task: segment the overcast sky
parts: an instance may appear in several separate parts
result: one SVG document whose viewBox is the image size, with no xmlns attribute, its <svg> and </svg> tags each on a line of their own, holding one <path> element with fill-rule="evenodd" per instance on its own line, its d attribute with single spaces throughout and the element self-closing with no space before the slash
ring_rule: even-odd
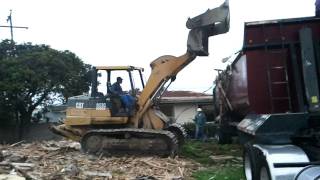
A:
<svg viewBox="0 0 320 180">
<path fill-rule="evenodd" d="M 146 80 L 150 73 L 149 63 L 161 55 L 170 55 L 179 56 L 185 53 L 188 30 L 185 26 L 187 18 L 195 16 L 205 11 L 216 7 L 223 3 L 223 0 L 115 0 L 32 0 L 2 0 L 0 8 L 0 25 L 8 25 L 6 20 L 11 8 L 12 10 L 13 25 L 20 26 L 29 26 L 28 30 L 20 29 L 14 30 L 14 40 L 19 43 L 28 42 L 50 45 L 54 49 L 72 51 L 86 63 L 94 65 L 131 65 L 144 67 Z M 209 42 L 210 52 L 209 57 L 199 57 L 177 75 L 177 79 L 169 89 L 174 90 L 189 90 L 201 92 L 211 87 L 216 74 L 214 68 L 222 68 L 226 65 L 221 63 L 221 59 L 241 50 L 243 37 L 243 23 L 249 21 L 314 16 L 314 0 L 230 0 L 230 6 L 231 22 L 230 31 L 226 34 L 210 38 Z M 0 40 L 10 39 L 10 30 L 6 28 L 0 28 Z"/>
</svg>

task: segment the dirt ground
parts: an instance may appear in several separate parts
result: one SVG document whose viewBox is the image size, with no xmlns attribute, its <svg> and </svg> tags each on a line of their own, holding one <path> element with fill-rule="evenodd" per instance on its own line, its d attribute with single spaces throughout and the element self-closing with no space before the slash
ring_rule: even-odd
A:
<svg viewBox="0 0 320 180">
<path fill-rule="evenodd" d="M 150 157 L 136 157 L 132 156 L 122 157 L 107 157 L 102 155 L 96 156 L 85 154 L 81 152 L 79 143 L 63 140 L 59 141 L 45 141 L 29 143 L 21 142 L 9 145 L 0 145 L 0 175 L 0 180 L 9 177 L 21 177 L 27 179 L 100 179 L 122 179 L 124 180 L 131 179 L 194 179 L 190 176 L 196 171 L 200 170 L 202 165 L 193 160 L 176 157 L 175 159 L 170 158 Z"/>
</svg>

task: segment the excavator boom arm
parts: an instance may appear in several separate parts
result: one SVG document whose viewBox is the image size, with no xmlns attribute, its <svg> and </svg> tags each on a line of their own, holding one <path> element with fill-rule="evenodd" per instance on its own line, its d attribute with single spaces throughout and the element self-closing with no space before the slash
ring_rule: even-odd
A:
<svg viewBox="0 0 320 180">
<path fill-rule="evenodd" d="M 228 0 L 226 0 L 222 5 L 214 9 L 209 10 L 202 14 L 193 18 L 189 18 L 186 24 L 187 28 L 191 29 L 188 36 L 187 47 L 187 52 L 183 55 L 179 57 L 171 56 L 162 56 L 155 60 L 150 64 L 152 71 L 150 76 L 138 100 L 138 111 L 131 119 L 132 124 L 137 128 L 140 122 L 140 121 L 145 114 L 150 109 L 153 104 L 154 99 L 160 90 L 161 90 L 168 80 L 174 80 L 176 75 L 185 67 L 189 64 L 198 56 L 208 56 L 208 38 L 211 36 L 228 32 L 229 28 L 229 5 Z"/>
</svg>

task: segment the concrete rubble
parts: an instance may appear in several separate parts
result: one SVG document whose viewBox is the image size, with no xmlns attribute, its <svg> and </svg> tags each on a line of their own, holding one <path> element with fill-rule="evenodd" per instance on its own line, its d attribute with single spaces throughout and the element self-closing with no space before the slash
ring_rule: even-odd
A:
<svg viewBox="0 0 320 180">
<path fill-rule="evenodd" d="M 85 154 L 80 151 L 80 144 L 72 141 L 60 140 L 62 141 L 47 141 L 27 143 L 23 141 L 10 145 L 0 145 L 0 180 L 5 179 L 46 179 L 50 180 L 59 179 L 116 179 L 131 180 L 163 179 L 171 179 L 175 180 L 182 179 L 192 179 L 190 174 L 200 168 L 200 164 L 193 161 L 177 157 L 174 159 L 170 158 L 125 156 L 119 157 L 107 157 L 103 155 L 97 156 Z"/>
</svg>

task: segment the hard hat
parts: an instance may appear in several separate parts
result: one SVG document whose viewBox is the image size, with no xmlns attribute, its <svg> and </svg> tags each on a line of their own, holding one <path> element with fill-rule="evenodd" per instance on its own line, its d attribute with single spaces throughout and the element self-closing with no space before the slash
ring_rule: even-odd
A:
<svg viewBox="0 0 320 180">
<path fill-rule="evenodd" d="M 201 108 L 197 108 L 198 113 L 199 111 L 203 111 L 202 110 Z"/>
<path fill-rule="evenodd" d="M 120 77 L 117 77 L 117 81 L 120 80 L 124 80 Z"/>
</svg>

